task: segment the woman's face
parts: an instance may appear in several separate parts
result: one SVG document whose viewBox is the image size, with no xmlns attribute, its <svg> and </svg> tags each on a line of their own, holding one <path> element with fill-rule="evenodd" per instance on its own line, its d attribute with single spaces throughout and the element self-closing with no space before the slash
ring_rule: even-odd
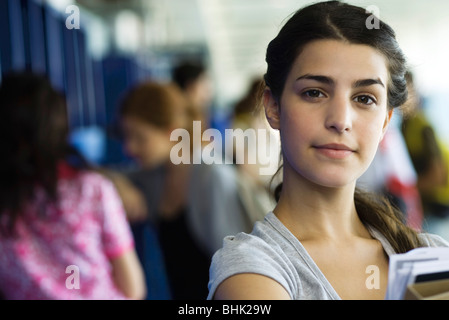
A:
<svg viewBox="0 0 449 320">
<path fill-rule="evenodd" d="M 125 151 L 138 162 L 143 168 L 152 168 L 165 162 L 169 158 L 170 150 L 172 145 L 170 141 L 170 134 L 169 130 L 164 130 L 150 124 L 136 117 L 130 116 L 125 116 L 122 120 L 122 126 L 125 138 Z"/>
<path fill-rule="evenodd" d="M 353 182 L 363 174 L 372 161 L 389 122 L 392 112 L 387 111 L 387 97 L 388 73 L 386 60 L 382 54 L 369 46 L 352 44 L 334 40 L 318 40 L 308 44 L 295 61 L 287 78 L 280 102 L 273 98 L 270 91 L 266 90 L 264 99 L 267 116 L 272 127 L 280 130 L 284 161 L 284 175 L 295 173 L 317 184 L 328 187 L 341 187 Z"/>
</svg>

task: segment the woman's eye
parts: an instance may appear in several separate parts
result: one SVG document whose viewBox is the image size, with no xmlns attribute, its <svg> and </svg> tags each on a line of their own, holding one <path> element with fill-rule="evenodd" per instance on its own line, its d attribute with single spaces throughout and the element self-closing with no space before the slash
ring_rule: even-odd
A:
<svg viewBox="0 0 449 320">
<path fill-rule="evenodd" d="M 375 99 L 367 95 L 362 95 L 355 98 L 356 103 L 357 102 L 366 105 L 371 105 L 375 103 L 376 103 Z"/>
<path fill-rule="evenodd" d="M 322 92 L 318 90 L 308 90 L 303 93 L 303 95 L 309 98 L 320 98 L 324 96 Z"/>
</svg>

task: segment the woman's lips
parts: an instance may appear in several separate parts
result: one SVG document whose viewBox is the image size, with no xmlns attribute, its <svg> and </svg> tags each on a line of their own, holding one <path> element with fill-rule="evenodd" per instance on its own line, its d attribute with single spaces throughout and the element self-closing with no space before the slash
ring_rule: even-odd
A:
<svg viewBox="0 0 449 320">
<path fill-rule="evenodd" d="M 324 145 L 314 146 L 318 153 L 325 156 L 325 157 L 335 159 L 344 159 L 348 157 L 354 153 L 355 151 L 351 148 L 343 144 L 326 144 Z"/>
</svg>

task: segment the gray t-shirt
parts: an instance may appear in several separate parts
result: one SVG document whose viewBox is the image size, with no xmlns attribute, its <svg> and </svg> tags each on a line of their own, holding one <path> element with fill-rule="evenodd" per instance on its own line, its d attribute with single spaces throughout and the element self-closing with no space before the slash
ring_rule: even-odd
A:
<svg viewBox="0 0 449 320">
<path fill-rule="evenodd" d="M 272 278 L 283 286 L 293 300 L 301 300 L 305 299 L 316 300 L 337 300 L 341 299 L 334 289 L 307 252 L 301 243 L 282 223 L 272 212 L 267 214 L 264 220 L 256 223 L 251 234 L 239 233 L 234 236 L 227 236 L 223 242 L 223 248 L 216 252 L 213 258 L 210 270 L 209 292 L 208 299 L 212 299 L 219 284 L 229 277 L 240 273 L 251 273 L 260 274 Z M 425 245 L 431 247 L 449 247 L 449 243 L 436 235 L 420 234 Z M 372 237 L 380 241 L 387 255 L 391 255 L 395 253 L 392 247 L 382 234 L 373 228 L 369 228 Z"/>
</svg>

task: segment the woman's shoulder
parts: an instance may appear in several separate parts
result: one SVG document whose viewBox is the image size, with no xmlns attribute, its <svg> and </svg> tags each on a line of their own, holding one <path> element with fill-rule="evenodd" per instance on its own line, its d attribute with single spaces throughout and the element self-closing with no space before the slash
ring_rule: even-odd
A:
<svg viewBox="0 0 449 320">
<path fill-rule="evenodd" d="M 288 242 L 284 235 L 282 235 L 276 227 L 275 222 L 274 214 L 271 212 L 266 215 L 264 219 L 255 223 L 252 232 L 250 233 L 241 232 L 235 235 L 225 237 L 223 241 L 223 247 L 218 252 L 222 254 L 253 255 L 259 255 L 263 253 L 269 255 L 274 253 L 279 254 L 279 248 L 282 247 L 284 242 Z"/>
<path fill-rule="evenodd" d="M 419 236 L 420 239 L 426 247 L 449 247 L 449 242 L 440 236 L 435 234 L 425 233 L 420 233 Z"/>
<path fill-rule="evenodd" d="M 87 199 L 102 197 L 106 195 L 114 196 L 118 196 L 118 194 L 114 184 L 111 180 L 102 174 L 93 170 L 87 169 L 75 170 L 71 175 L 65 175 L 61 177 L 58 182 L 58 187 L 59 193 L 63 196 L 68 196 L 72 198 Z"/>
<path fill-rule="evenodd" d="M 107 177 L 97 172 L 90 170 L 84 170 L 80 171 L 77 179 L 76 179 L 78 186 L 84 193 L 91 194 L 116 193 L 116 188 L 113 182 Z"/>
<path fill-rule="evenodd" d="M 253 255 L 255 251 L 264 250 L 270 250 L 263 238 L 259 234 L 259 229 L 264 229 L 264 222 L 256 222 L 253 229 L 251 233 L 241 232 L 234 235 L 229 235 L 224 238 L 222 247 L 215 253 L 213 259 L 215 260 L 221 258 L 221 257 L 244 256 L 248 253 L 249 255 Z"/>
<path fill-rule="evenodd" d="M 224 238 L 223 242 L 223 246 L 217 253 L 224 255 L 257 255 L 263 252 L 269 253 L 273 248 L 269 241 L 272 236 L 273 231 L 271 229 L 264 221 L 259 221 L 255 223 L 252 233 L 241 232 L 235 235 L 231 235 Z"/>
<path fill-rule="evenodd" d="M 246 273 L 260 274 L 272 278 L 288 289 L 290 287 L 286 275 L 288 262 L 288 258 L 282 247 L 282 236 L 279 235 L 277 230 L 269 222 L 271 213 L 269 213 L 263 221 L 256 222 L 252 232 L 248 234 L 243 232 L 237 234 L 233 236 L 227 236 L 223 241 L 223 247 L 216 252 L 213 257 L 210 271 L 209 296 L 212 297 L 219 284 L 229 277 L 239 274 Z"/>
<path fill-rule="evenodd" d="M 109 180 L 104 176 L 94 170 L 89 169 L 85 168 L 77 168 L 62 160 L 57 166 L 58 176 L 59 181 L 67 181 L 70 183 L 88 183 L 99 184 L 103 183 Z"/>
</svg>

